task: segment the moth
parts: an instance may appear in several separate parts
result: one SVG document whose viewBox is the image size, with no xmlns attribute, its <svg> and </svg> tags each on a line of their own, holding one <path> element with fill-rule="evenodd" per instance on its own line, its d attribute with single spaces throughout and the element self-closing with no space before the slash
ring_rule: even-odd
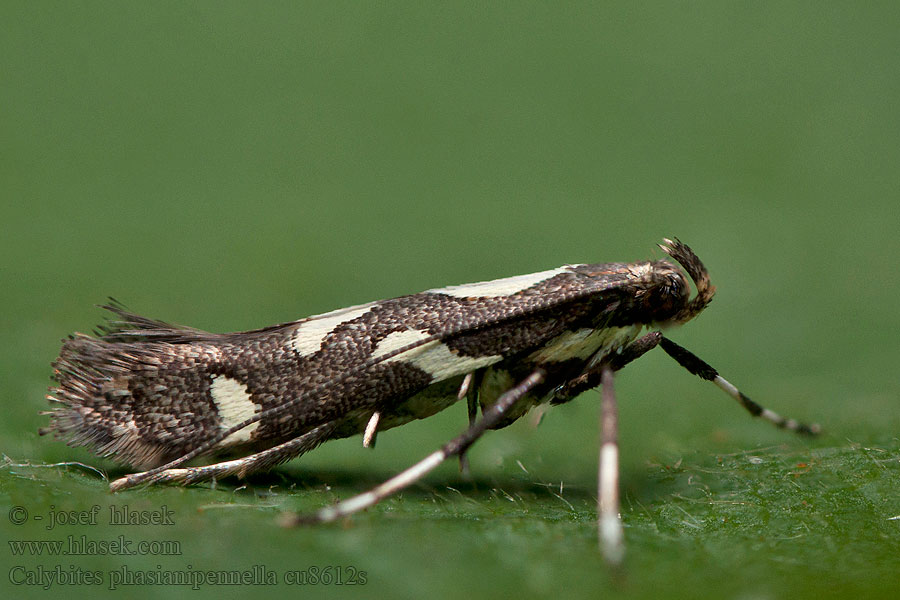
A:
<svg viewBox="0 0 900 600">
<path fill-rule="evenodd" d="M 442 288 L 346 308 L 296 321 L 244 332 L 215 334 L 134 315 L 115 301 L 104 306 L 113 316 L 91 336 L 76 333 L 64 341 L 54 369 L 49 426 L 41 430 L 141 471 L 111 482 L 111 490 L 120 491 L 141 484 L 176 482 L 187 484 L 268 469 L 334 439 L 362 434 L 364 446 L 373 446 L 377 433 L 436 413 L 463 399 L 468 403 L 469 425 L 461 434 L 408 469 L 367 492 L 293 521 L 300 523 L 332 521 L 370 506 L 413 482 L 451 456 L 464 461 L 465 451 L 488 430 L 506 427 L 537 405 L 566 403 L 585 391 L 602 385 L 601 438 L 598 493 L 599 537 L 605 556 L 614 563 L 622 560 L 624 545 L 618 498 L 617 408 L 613 385 L 614 373 L 658 345 L 690 372 L 719 386 L 751 413 L 783 428 L 811 435 L 819 429 L 783 417 L 753 402 L 706 363 L 662 334 L 661 329 L 690 321 L 710 303 L 715 292 L 703 263 L 686 244 L 667 239 L 659 247 L 672 259 L 625 263 L 576 264 L 522 276 Z M 188 460 L 227 453 L 239 457 L 199 466 L 183 466 Z M 688 276 L 697 290 L 692 298 Z"/>
</svg>

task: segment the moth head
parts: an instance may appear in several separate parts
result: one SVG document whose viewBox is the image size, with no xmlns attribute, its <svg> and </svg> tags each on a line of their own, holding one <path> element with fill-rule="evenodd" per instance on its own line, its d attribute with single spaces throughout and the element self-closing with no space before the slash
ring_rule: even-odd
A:
<svg viewBox="0 0 900 600">
<path fill-rule="evenodd" d="M 689 281 L 682 271 L 670 262 L 661 260 L 651 262 L 637 263 L 630 265 L 640 275 L 635 287 L 635 306 L 638 310 L 636 320 L 650 325 L 663 326 L 680 323 L 678 317 L 689 303 L 690 291 Z"/>
<path fill-rule="evenodd" d="M 687 302 L 687 289 L 683 291 L 685 300 L 680 309 L 668 321 L 674 324 L 680 324 L 689 321 L 702 311 L 711 301 L 717 289 L 710 282 L 709 274 L 702 262 L 687 245 L 676 238 L 672 240 L 663 238 L 664 243 L 659 245 L 662 250 L 681 265 L 693 281 L 697 290 L 697 295 Z"/>
</svg>

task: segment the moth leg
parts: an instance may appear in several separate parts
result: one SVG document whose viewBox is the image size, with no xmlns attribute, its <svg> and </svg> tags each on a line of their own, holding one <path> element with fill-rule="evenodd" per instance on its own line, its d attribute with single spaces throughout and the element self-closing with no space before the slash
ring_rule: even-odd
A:
<svg viewBox="0 0 900 600">
<path fill-rule="evenodd" d="M 468 423 L 470 427 L 476 422 L 478 406 L 478 389 L 481 383 L 482 373 L 480 372 L 471 373 L 472 377 L 472 382 L 466 391 Z"/>
<path fill-rule="evenodd" d="M 614 565 L 620 564 L 624 556 L 624 536 L 623 525 L 620 517 L 619 488 L 618 414 L 615 394 L 613 386 L 613 369 L 608 365 L 604 365 L 601 369 L 602 392 L 600 420 L 601 440 L 599 455 L 598 484 L 598 538 L 602 553 L 607 562 Z"/>
<path fill-rule="evenodd" d="M 567 402 L 576 396 L 601 384 L 603 367 L 607 365 L 615 372 L 627 365 L 658 345 L 663 336 L 660 332 L 656 331 L 647 334 L 636 340 L 624 348 L 619 353 L 609 357 L 608 362 L 596 365 L 563 385 L 555 393 L 553 403 L 557 404 Z"/>
<path fill-rule="evenodd" d="M 295 515 L 287 518 L 284 523 L 288 525 L 308 524 L 330 522 L 372 506 L 380 501 L 413 483 L 432 470 L 449 457 L 460 454 L 466 450 L 489 429 L 501 420 L 506 412 L 533 388 L 544 380 L 546 374 L 539 369 L 532 373 L 517 385 L 500 396 L 494 405 L 483 414 L 481 419 L 461 434 L 427 457 L 381 484 L 366 492 L 322 509 L 312 515 Z"/>
<path fill-rule="evenodd" d="M 769 409 L 764 408 L 739 391 L 735 386 L 720 376 L 716 370 L 689 351 L 664 336 L 659 331 L 647 334 L 627 346 L 620 353 L 610 357 L 609 364 L 615 372 L 658 345 L 688 371 L 702 378 L 713 382 L 737 401 L 754 416 L 758 416 L 772 423 L 778 427 L 808 435 L 816 435 L 822 430 L 818 424 L 807 425 L 781 416 Z M 553 403 L 566 402 L 581 393 L 600 385 L 601 369 L 600 364 L 570 381 L 556 391 Z"/>
<path fill-rule="evenodd" d="M 817 435 L 821 430 L 820 426 L 816 424 L 807 425 L 792 419 L 785 418 L 771 410 L 763 407 L 752 400 L 740 391 L 732 384 L 720 376 L 715 369 L 686 349 L 663 336 L 660 341 L 660 345 L 665 352 L 691 373 L 714 383 L 742 405 L 751 415 L 763 418 L 778 427 L 807 435 Z"/>
<path fill-rule="evenodd" d="M 368 422 L 364 432 L 363 443 L 363 447 L 370 448 L 374 448 L 376 440 L 377 430 L 380 421 L 381 415 L 380 411 L 375 411 Z"/>
<path fill-rule="evenodd" d="M 167 469 L 144 479 L 139 479 L 136 484 L 133 478 L 140 473 L 130 475 L 116 480 L 110 483 L 110 490 L 115 493 L 129 488 L 139 483 L 147 484 L 176 482 L 188 484 L 224 477 L 235 474 L 242 478 L 250 473 L 271 468 L 313 449 L 321 443 L 327 440 L 336 427 L 334 422 L 321 425 L 289 441 L 252 455 L 209 465 L 193 467 Z"/>
<path fill-rule="evenodd" d="M 457 395 L 459 401 L 466 397 L 467 403 L 468 425 L 471 429 L 477 419 L 478 399 L 478 389 L 480 386 L 484 370 L 481 369 L 468 373 L 464 378 Z M 469 465 L 466 452 L 464 451 L 459 454 L 459 467 L 462 474 L 467 477 L 469 474 Z"/>
</svg>

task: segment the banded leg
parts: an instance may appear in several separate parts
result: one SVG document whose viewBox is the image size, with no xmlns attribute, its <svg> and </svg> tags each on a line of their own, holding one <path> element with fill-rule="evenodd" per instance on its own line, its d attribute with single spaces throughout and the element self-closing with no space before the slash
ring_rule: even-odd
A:
<svg viewBox="0 0 900 600">
<path fill-rule="evenodd" d="M 619 370 L 658 345 L 663 336 L 660 332 L 650 332 L 627 346 L 607 362 L 599 364 L 566 384 L 556 391 L 556 402 L 564 402 L 589 389 L 602 385 L 600 424 L 601 438 L 598 465 L 598 539 L 603 556 L 608 563 L 614 566 L 620 565 L 624 557 L 624 531 L 620 515 L 619 480 L 618 421 L 617 403 L 613 385 L 614 371 Z"/>
<path fill-rule="evenodd" d="M 326 423 L 282 444 L 245 457 L 204 466 L 168 469 L 139 480 L 135 483 L 134 477 L 142 473 L 131 474 L 110 483 L 110 491 L 117 492 L 141 483 L 149 484 L 178 482 L 186 485 L 236 474 L 241 477 L 256 471 L 265 470 L 292 459 L 313 449 L 326 440 L 336 427 L 336 423 Z"/>
<path fill-rule="evenodd" d="M 803 435 L 817 435 L 822 430 L 818 424 L 804 424 L 792 419 L 785 418 L 773 411 L 763 407 L 738 390 L 735 386 L 720 376 L 714 368 L 686 349 L 667 338 L 657 331 L 649 333 L 628 345 L 620 353 L 610 357 L 608 365 L 616 372 L 658 345 L 688 371 L 701 378 L 712 382 L 741 404 L 753 416 L 758 416 L 780 428 L 787 429 Z M 572 380 L 556 391 L 555 403 L 566 402 L 581 393 L 601 384 L 602 363 Z"/>
<path fill-rule="evenodd" d="M 720 376 L 714 368 L 686 349 L 665 337 L 661 337 L 660 345 L 665 352 L 691 373 L 703 379 L 711 381 L 737 401 L 753 416 L 760 417 L 780 428 L 787 429 L 803 435 L 817 435 L 821 430 L 820 426 L 816 424 L 807 425 L 792 419 L 785 418 L 771 410 L 763 407 L 738 390 L 735 386 Z"/>
<path fill-rule="evenodd" d="M 618 415 L 616 399 L 613 384 L 613 369 L 608 365 L 604 365 L 601 369 L 602 393 L 600 422 L 601 438 L 598 475 L 598 536 L 602 553 L 606 561 L 613 565 L 620 565 L 624 557 L 624 534 L 622 522 L 620 518 L 619 488 Z"/>
<path fill-rule="evenodd" d="M 311 515 L 295 515 L 287 518 L 283 524 L 289 526 L 330 522 L 370 507 L 418 480 L 448 458 L 459 455 L 464 452 L 491 427 L 499 422 L 510 408 L 533 388 L 544 380 L 545 374 L 542 370 L 536 370 L 517 385 L 500 396 L 494 405 L 482 415 L 482 419 L 442 447 L 419 462 L 372 489 L 334 505 L 322 509 Z"/>
<path fill-rule="evenodd" d="M 585 391 L 602 384 L 601 429 L 601 443 L 598 480 L 598 532 L 601 548 L 607 561 L 614 565 L 619 564 L 624 556 L 624 545 L 622 523 L 618 516 L 619 510 L 618 479 L 617 408 L 613 385 L 613 373 L 658 345 L 689 372 L 714 383 L 734 398 L 754 416 L 759 416 L 779 427 L 791 430 L 801 434 L 814 435 L 820 432 L 819 426 L 802 424 L 792 419 L 787 419 L 756 403 L 719 375 L 715 369 L 684 348 L 676 344 L 658 332 L 651 332 L 640 338 L 609 359 L 609 363 L 600 363 L 556 390 L 554 402 L 564 402 Z"/>
</svg>

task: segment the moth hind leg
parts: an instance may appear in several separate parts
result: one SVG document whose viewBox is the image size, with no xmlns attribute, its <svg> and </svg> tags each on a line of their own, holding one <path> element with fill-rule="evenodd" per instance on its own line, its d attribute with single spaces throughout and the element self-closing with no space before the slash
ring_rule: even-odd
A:
<svg viewBox="0 0 900 600">
<path fill-rule="evenodd" d="M 147 477 L 141 477 L 141 473 L 133 474 L 116 480 L 110 483 L 110 490 L 116 492 L 124 490 L 136 485 L 135 481 L 148 484 L 161 483 L 180 483 L 186 485 L 236 475 L 242 478 L 252 473 L 267 470 L 303 454 L 313 449 L 328 439 L 338 425 L 333 422 L 321 425 L 299 436 L 281 444 L 251 455 L 209 465 L 167 469 Z"/>
<path fill-rule="evenodd" d="M 322 509 L 312 515 L 289 515 L 282 521 L 285 526 L 331 522 L 372 506 L 418 480 L 448 458 L 462 454 L 487 431 L 503 419 L 506 412 L 535 387 L 543 383 L 546 375 L 543 370 L 537 369 L 516 385 L 502 394 L 490 408 L 483 411 L 481 419 L 468 428 L 461 434 L 415 464 L 379 485 L 368 491 Z"/>
</svg>

